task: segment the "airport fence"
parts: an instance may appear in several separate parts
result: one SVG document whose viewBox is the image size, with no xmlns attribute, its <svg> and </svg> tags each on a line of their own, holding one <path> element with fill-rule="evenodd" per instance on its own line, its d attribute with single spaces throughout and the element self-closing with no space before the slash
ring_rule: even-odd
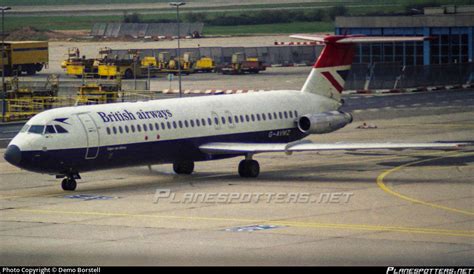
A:
<svg viewBox="0 0 474 274">
<path fill-rule="evenodd" d="M 284 66 L 303 65 L 312 65 L 322 50 L 322 46 L 318 45 L 309 45 L 307 46 L 277 46 L 255 47 L 210 47 L 188 48 L 181 48 L 181 53 L 190 52 L 194 58 L 198 59 L 202 57 L 209 57 L 213 59 L 217 65 L 223 65 L 231 63 L 232 55 L 236 53 L 245 53 L 247 58 L 257 58 L 267 66 L 278 65 Z M 168 52 L 172 58 L 177 57 L 177 48 L 158 48 L 156 49 L 134 49 L 131 51 L 138 51 L 141 57 L 149 56 L 158 57 L 160 52 Z M 125 59 L 130 58 L 129 54 L 130 50 L 112 50 L 109 55 L 113 58 Z"/>
<path fill-rule="evenodd" d="M 178 27 L 177 23 L 105 23 L 95 23 L 91 30 L 90 35 L 96 37 L 112 37 L 116 38 L 123 37 L 144 38 L 149 37 L 153 38 L 166 37 L 173 37 L 178 35 Z M 180 35 L 181 37 L 201 35 L 203 31 L 204 23 L 180 23 Z"/>
<path fill-rule="evenodd" d="M 415 66 L 404 66 L 399 63 L 375 63 L 373 64 L 354 64 L 348 76 L 345 86 L 345 90 L 357 90 L 400 89 L 426 87 L 431 87 L 468 84 L 474 83 L 474 63 L 450 64 L 423 65 Z"/>
</svg>

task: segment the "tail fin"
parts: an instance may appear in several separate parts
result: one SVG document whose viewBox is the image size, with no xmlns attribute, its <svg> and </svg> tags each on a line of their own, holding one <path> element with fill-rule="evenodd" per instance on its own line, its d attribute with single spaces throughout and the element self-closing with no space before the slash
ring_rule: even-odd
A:
<svg viewBox="0 0 474 274">
<path fill-rule="evenodd" d="M 326 36 L 308 35 L 302 35 L 292 35 L 289 37 L 314 41 L 326 44 L 325 45 L 312 70 L 301 90 L 303 92 L 315 93 L 320 95 L 340 101 L 345 82 L 351 68 L 355 52 L 355 43 L 386 42 L 394 42 L 423 41 L 429 37 L 376 37 L 374 36 L 368 37 L 361 35 L 330 35 Z"/>
<path fill-rule="evenodd" d="M 355 52 L 355 46 L 353 43 L 345 44 L 336 43 L 338 36 L 329 36 L 325 38 L 325 46 L 313 67 L 311 72 L 302 88 L 302 92 L 308 92 L 318 94 L 339 101 L 341 97 L 340 95 L 344 87 L 345 81 L 351 68 Z M 332 37 L 337 39 L 327 39 Z"/>
</svg>

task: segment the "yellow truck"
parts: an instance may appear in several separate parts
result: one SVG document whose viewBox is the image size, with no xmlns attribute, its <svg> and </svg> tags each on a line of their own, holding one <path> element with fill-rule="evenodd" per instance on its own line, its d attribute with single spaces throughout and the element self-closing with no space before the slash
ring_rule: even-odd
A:
<svg viewBox="0 0 474 274">
<path fill-rule="evenodd" d="M 89 78 L 94 78 L 98 76 L 98 67 L 101 61 L 105 58 L 103 50 L 98 53 L 102 56 L 99 58 L 87 58 L 84 56 L 80 56 L 80 52 L 78 48 L 74 47 L 68 49 L 68 59 L 63 61 L 60 66 L 65 69 L 67 75 L 74 76 L 80 78 L 84 77 Z"/>
<path fill-rule="evenodd" d="M 245 53 L 240 52 L 232 54 L 232 63 L 229 65 L 220 68 L 220 72 L 224 74 L 235 74 L 254 73 L 258 73 L 267 69 L 263 62 L 258 60 L 258 58 L 246 58 Z"/>
<path fill-rule="evenodd" d="M 0 60 L 0 72 L 5 67 L 5 76 L 20 75 L 24 72 L 28 75 L 33 75 L 42 70 L 48 63 L 49 59 L 48 42 L 34 41 L 5 41 L 5 55 Z"/>
<path fill-rule="evenodd" d="M 175 74 L 175 75 L 179 73 L 179 65 L 182 73 L 188 75 L 194 72 L 194 58 L 192 54 L 193 53 L 185 52 L 182 57 L 178 58 L 179 57 L 171 58 L 170 52 L 161 52 L 158 56 L 158 61 L 157 66 L 160 73 Z"/>
<path fill-rule="evenodd" d="M 202 57 L 194 63 L 194 70 L 197 72 L 213 72 L 216 66 L 215 67 L 215 63 L 212 58 L 206 57 Z"/>
<path fill-rule="evenodd" d="M 143 77 L 141 68 L 139 60 L 135 61 L 132 59 L 106 59 L 98 65 L 98 73 L 99 77 L 112 78 L 132 79 L 136 76 L 138 78 Z"/>
</svg>

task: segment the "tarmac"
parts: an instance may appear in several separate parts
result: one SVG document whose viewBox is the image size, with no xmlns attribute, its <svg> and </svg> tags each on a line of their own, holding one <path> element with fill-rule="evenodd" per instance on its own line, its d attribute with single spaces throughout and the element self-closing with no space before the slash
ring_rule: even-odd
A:
<svg viewBox="0 0 474 274">
<path fill-rule="evenodd" d="M 474 263 L 474 148 L 468 147 L 451 151 L 417 150 L 360 151 L 281 154 L 258 154 L 255 158 L 261 164 L 261 174 L 259 178 L 243 179 L 236 174 L 240 158 L 197 163 L 194 175 L 180 176 L 173 174 L 171 165 L 139 167 L 84 173 L 75 192 L 63 192 L 60 181 L 49 175 L 40 175 L 17 169 L 0 158 L 0 265 L 380 265 L 384 266 L 403 265 L 468 266 Z M 474 93 L 470 91 L 442 91 L 427 93 L 386 95 L 346 95 L 344 110 L 354 113 L 354 123 L 332 134 L 309 136 L 314 142 L 399 142 L 472 141 L 474 134 Z M 357 128 L 364 123 L 376 127 L 368 129 Z"/>
</svg>

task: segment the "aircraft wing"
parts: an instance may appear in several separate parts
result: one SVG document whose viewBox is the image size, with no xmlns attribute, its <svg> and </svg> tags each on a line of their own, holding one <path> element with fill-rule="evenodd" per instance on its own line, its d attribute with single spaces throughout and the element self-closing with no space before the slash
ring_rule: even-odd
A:
<svg viewBox="0 0 474 274">
<path fill-rule="evenodd" d="M 463 146 L 463 143 L 341 143 L 334 143 L 330 144 L 318 143 L 313 143 L 309 141 L 301 141 L 303 142 L 285 143 L 232 143 L 218 142 L 203 144 L 199 148 L 202 152 L 210 154 L 252 154 L 268 152 L 283 152 L 288 153 L 304 151 L 320 151 L 343 150 L 351 151 L 352 150 L 372 150 L 389 149 L 393 150 L 412 149 L 438 149 L 442 150 L 447 149 L 455 149 Z"/>
</svg>

